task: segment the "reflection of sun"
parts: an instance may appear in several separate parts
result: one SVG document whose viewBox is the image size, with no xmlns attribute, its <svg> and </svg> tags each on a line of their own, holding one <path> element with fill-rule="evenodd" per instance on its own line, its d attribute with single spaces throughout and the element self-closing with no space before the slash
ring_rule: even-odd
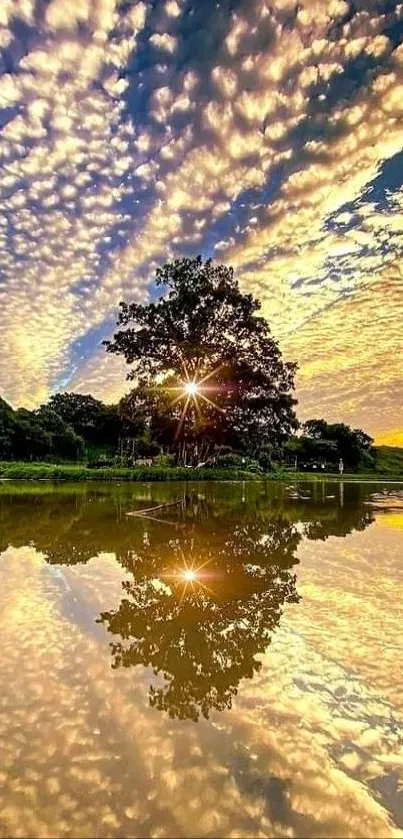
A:
<svg viewBox="0 0 403 839">
<path fill-rule="evenodd" d="M 188 564 L 184 556 L 182 556 L 183 562 L 183 566 L 175 569 L 173 573 L 165 573 L 163 576 L 172 580 L 181 587 L 180 605 L 189 592 L 197 597 L 198 594 L 207 593 L 213 597 L 213 593 L 203 580 L 205 577 L 203 570 L 210 560 L 197 567 L 193 564 Z"/>
</svg>

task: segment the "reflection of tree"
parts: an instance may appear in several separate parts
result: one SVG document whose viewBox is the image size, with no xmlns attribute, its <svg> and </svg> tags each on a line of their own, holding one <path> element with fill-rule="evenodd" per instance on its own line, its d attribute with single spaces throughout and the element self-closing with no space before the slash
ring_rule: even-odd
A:
<svg viewBox="0 0 403 839">
<path fill-rule="evenodd" d="M 125 546 L 129 547 L 132 541 L 133 526 L 122 510 L 119 495 L 101 490 L 88 490 L 84 487 L 75 488 L 66 487 L 64 492 L 58 486 L 52 494 L 44 492 L 4 495 L 0 496 L 0 550 L 4 550 L 10 544 L 16 547 L 30 544 L 45 554 L 48 563 L 72 565 L 85 562 L 102 552 L 114 553 Z"/>
<path fill-rule="evenodd" d="M 115 553 L 124 560 L 141 547 L 146 533 L 163 532 L 164 542 L 172 535 L 173 526 L 144 519 L 127 519 L 125 512 L 141 506 L 145 507 L 176 500 L 182 491 L 173 484 L 142 486 L 88 486 L 53 485 L 11 487 L 6 484 L 0 487 L 0 551 L 11 545 L 16 547 L 31 544 L 46 555 L 48 562 L 56 564 L 84 563 L 101 552 Z M 250 485 L 243 501 L 241 484 L 193 485 L 188 490 L 190 502 L 184 509 L 161 514 L 158 518 L 174 520 L 178 527 L 188 528 L 197 522 L 199 527 L 206 525 L 211 531 L 212 522 L 221 522 L 223 527 L 230 529 L 259 517 L 266 522 L 275 522 L 279 517 L 290 524 L 302 523 L 304 534 L 310 539 L 325 539 L 331 536 L 344 536 L 355 530 L 363 530 L 374 520 L 373 510 L 364 503 L 372 491 L 363 485 L 346 484 L 346 504 L 341 508 L 338 498 L 326 501 L 322 494 L 321 484 L 311 484 L 312 496 L 310 500 L 291 501 L 283 484 L 274 484 L 265 489 L 263 485 Z"/>
<path fill-rule="evenodd" d="M 228 528 L 224 523 L 215 521 L 177 532 L 167 545 L 156 537 L 137 550 L 134 564 L 129 555 L 119 560 L 132 569 L 132 578 L 123 584 L 125 595 L 117 611 L 103 612 L 100 619 L 117 639 L 111 644 L 114 668 L 141 664 L 152 668 L 155 674 L 163 674 L 163 685 L 150 687 L 150 704 L 176 717 L 197 720 L 200 714 L 208 718 L 210 710 L 229 708 L 241 678 L 251 678 L 261 665 L 256 656 L 267 648 L 271 634 L 279 622 L 284 603 L 298 601 L 295 576 L 290 570 L 296 561 L 295 552 L 301 537 L 294 526 L 281 520 L 267 524 L 259 517 Z M 186 584 L 181 576 L 186 567 L 201 570 L 195 583 Z"/>
<path fill-rule="evenodd" d="M 326 500 L 320 488 L 312 487 L 310 499 L 291 501 L 281 484 L 266 489 L 261 485 L 249 487 L 246 492 L 238 485 L 192 485 L 183 496 L 183 506 L 159 512 L 163 521 L 126 517 L 125 511 L 174 500 L 182 490 L 168 485 L 122 489 L 59 489 L 52 494 L 0 492 L 0 547 L 32 544 L 45 554 L 48 562 L 56 564 L 82 563 L 102 552 L 113 552 L 130 577 L 123 585 L 124 596 L 116 611 L 103 611 L 100 620 L 114 637 L 111 646 L 114 668 L 144 665 L 153 669 L 156 678 L 150 689 L 150 704 L 174 717 L 194 719 L 209 715 L 210 710 L 229 708 L 242 678 L 251 678 L 260 667 L 258 656 L 264 652 L 279 621 L 285 604 L 298 602 L 295 575 L 292 570 L 301 538 L 320 539 L 366 528 L 372 519 L 359 488 L 346 489 L 342 507 L 339 498 Z M 199 569 L 198 579 L 185 585 L 182 574 L 185 569 Z"/>
<path fill-rule="evenodd" d="M 237 505 L 213 504 L 190 489 L 186 505 L 179 513 L 179 527 L 168 539 L 163 530 L 150 528 L 145 539 L 138 534 L 128 551 L 119 551 L 118 560 L 132 575 L 123 585 L 125 595 L 117 610 L 103 612 L 100 619 L 114 637 L 111 647 L 114 668 L 141 665 L 152 668 L 158 679 L 149 692 L 151 705 L 175 717 L 197 720 L 200 715 L 208 717 L 211 710 L 229 708 L 241 680 L 252 677 L 261 665 L 258 657 L 268 646 L 286 603 L 299 602 L 292 566 L 297 562 L 296 552 L 304 531 L 309 538 L 324 538 L 323 533 L 343 535 L 354 528 L 363 529 L 369 522 L 365 506 L 352 505 L 342 516 L 335 505 L 324 506 L 319 499 L 311 498 L 311 507 L 306 502 L 302 510 L 283 497 L 275 504 L 268 505 L 266 499 L 259 497 L 250 509 Z M 185 584 L 180 573 L 190 568 L 199 572 L 199 578 L 193 584 Z M 313 535 L 321 523 L 321 514 L 324 518 L 320 536 Z M 295 526 L 302 519 L 304 527 Z"/>
</svg>

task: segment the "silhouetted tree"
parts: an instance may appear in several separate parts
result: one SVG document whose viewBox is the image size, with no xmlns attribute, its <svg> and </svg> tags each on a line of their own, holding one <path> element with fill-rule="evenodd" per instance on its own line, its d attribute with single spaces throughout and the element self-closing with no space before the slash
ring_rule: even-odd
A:
<svg viewBox="0 0 403 839">
<path fill-rule="evenodd" d="M 271 336 L 267 321 L 257 314 L 261 305 L 251 295 L 241 293 L 232 269 L 199 258 L 177 260 L 157 270 L 156 283 L 168 292 L 157 301 L 145 305 L 121 303 L 118 324 L 122 327 L 106 345 L 108 352 L 122 355 L 133 368 L 128 377 L 138 382 L 126 404 L 129 414 L 146 416 L 149 427 L 156 436 L 173 444 L 176 431 L 179 441 L 190 440 L 193 444 L 226 443 L 236 448 L 250 451 L 268 442 L 275 443 L 284 441 L 296 426 L 293 392 L 296 365 L 284 362 L 277 344 Z M 188 380 L 198 382 L 200 394 L 188 399 L 181 391 Z M 187 411 L 181 415 L 187 399 Z"/>
<path fill-rule="evenodd" d="M 4 459 L 36 460 L 54 456 L 72 460 L 79 458 L 83 453 L 83 440 L 75 433 L 73 428 L 51 409 L 44 407 L 35 411 L 31 411 L 22 408 L 15 411 L 4 400 L 0 400 L 0 457 Z"/>
</svg>

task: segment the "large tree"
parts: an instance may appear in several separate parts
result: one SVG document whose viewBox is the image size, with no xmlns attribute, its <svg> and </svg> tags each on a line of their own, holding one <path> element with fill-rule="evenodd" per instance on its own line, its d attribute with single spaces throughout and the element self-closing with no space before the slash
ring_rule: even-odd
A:
<svg viewBox="0 0 403 839">
<path fill-rule="evenodd" d="M 209 446 L 224 443 L 238 450 L 254 450 L 267 443 L 277 444 L 284 441 L 296 426 L 293 395 L 295 364 L 284 362 L 277 344 L 271 335 L 267 321 L 259 314 L 260 304 L 252 295 L 241 293 L 232 269 L 199 258 L 183 259 L 168 263 L 156 271 L 156 282 L 165 292 L 157 301 L 143 304 L 121 302 L 117 331 L 112 341 L 105 341 L 108 352 L 122 355 L 132 368 L 127 378 L 136 381 L 136 386 L 124 404 L 130 416 L 140 415 L 145 418 L 152 433 L 164 443 L 191 443 L 200 457 L 205 456 Z"/>
</svg>

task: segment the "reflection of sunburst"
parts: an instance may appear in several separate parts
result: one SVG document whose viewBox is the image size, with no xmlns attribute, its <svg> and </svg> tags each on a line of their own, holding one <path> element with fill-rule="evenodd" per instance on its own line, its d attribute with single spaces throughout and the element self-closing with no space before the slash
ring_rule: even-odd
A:
<svg viewBox="0 0 403 839">
<path fill-rule="evenodd" d="M 206 592 L 209 596 L 213 596 L 213 591 L 204 583 L 206 576 L 203 570 L 210 563 L 210 559 L 198 566 L 192 563 L 189 565 L 182 553 L 183 565 L 172 572 L 163 574 L 163 577 L 172 581 L 182 587 L 179 604 L 181 605 L 185 597 L 190 591 L 197 599 L 199 594 Z"/>
<path fill-rule="evenodd" d="M 184 399 L 185 400 L 177 428 L 176 437 L 178 437 L 181 431 L 190 406 L 194 407 L 199 418 L 201 418 L 201 411 L 200 400 L 223 414 L 224 410 L 205 394 L 207 392 L 216 390 L 217 388 L 207 384 L 219 371 L 220 367 L 216 367 L 211 371 L 203 376 L 198 361 L 194 372 L 190 375 L 187 365 L 183 361 L 184 378 L 177 387 L 168 388 L 173 392 L 177 392 L 178 396 L 172 401 L 172 406 Z"/>
</svg>

